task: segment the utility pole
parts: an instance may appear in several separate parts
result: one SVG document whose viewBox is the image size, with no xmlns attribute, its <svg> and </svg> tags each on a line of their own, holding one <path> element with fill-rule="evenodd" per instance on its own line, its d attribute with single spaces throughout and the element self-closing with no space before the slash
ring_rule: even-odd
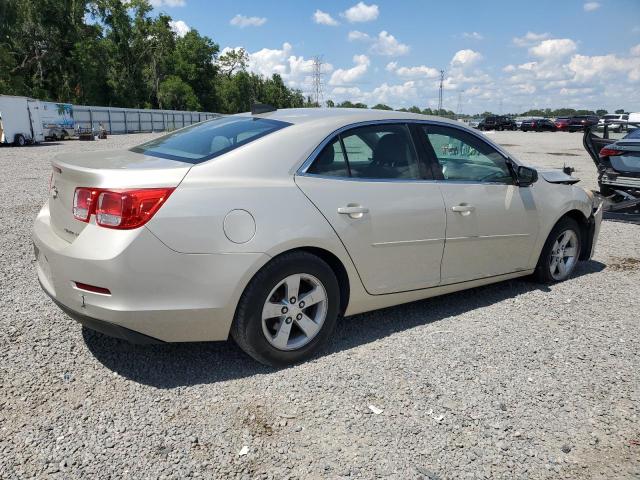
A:
<svg viewBox="0 0 640 480">
<path fill-rule="evenodd" d="M 313 57 L 313 62 L 311 78 L 311 93 L 310 95 L 317 107 L 321 107 L 323 102 L 323 85 L 324 87 L 323 79 L 324 73 L 322 68 L 324 64 L 322 55 L 318 55 Z"/>
<path fill-rule="evenodd" d="M 458 101 L 456 111 L 456 116 L 459 117 L 461 112 L 462 100 L 462 95 L 464 92 L 464 90 L 461 90 L 458 94 Z"/>
<path fill-rule="evenodd" d="M 440 83 L 439 90 L 438 111 L 437 115 L 441 115 L 441 113 L 443 106 L 443 84 L 445 77 L 445 72 L 442 68 L 440 71 Z"/>
</svg>

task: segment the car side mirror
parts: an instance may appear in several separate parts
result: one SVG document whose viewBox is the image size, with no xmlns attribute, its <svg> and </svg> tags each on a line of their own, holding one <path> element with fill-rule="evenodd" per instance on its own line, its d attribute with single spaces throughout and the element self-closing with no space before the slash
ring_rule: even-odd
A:
<svg viewBox="0 0 640 480">
<path fill-rule="evenodd" d="M 524 166 L 518 166 L 516 173 L 517 173 L 517 179 L 519 187 L 527 187 L 535 183 L 538 179 L 538 174 L 536 170 L 532 168 Z"/>
</svg>

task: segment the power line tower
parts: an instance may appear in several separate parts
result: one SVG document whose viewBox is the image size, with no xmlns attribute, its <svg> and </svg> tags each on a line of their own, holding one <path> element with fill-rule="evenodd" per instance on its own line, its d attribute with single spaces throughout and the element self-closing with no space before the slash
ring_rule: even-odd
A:
<svg viewBox="0 0 640 480">
<path fill-rule="evenodd" d="M 317 107 L 321 107 L 323 103 L 323 90 L 324 84 L 323 79 L 324 75 L 323 68 L 324 63 L 322 54 L 313 57 L 312 73 L 310 79 L 311 87 L 310 96 Z"/>
<path fill-rule="evenodd" d="M 440 115 L 443 107 L 443 84 L 445 77 L 445 72 L 442 68 L 440 71 L 440 81 L 439 90 L 438 111 L 438 115 Z"/>
</svg>

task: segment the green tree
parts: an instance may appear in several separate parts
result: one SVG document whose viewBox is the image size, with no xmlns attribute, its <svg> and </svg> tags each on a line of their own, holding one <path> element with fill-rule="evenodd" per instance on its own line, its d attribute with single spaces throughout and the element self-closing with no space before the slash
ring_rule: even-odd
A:
<svg viewBox="0 0 640 480">
<path fill-rule="evenodd" d="M 604 109 L 600 109 L 596 110 L 596 116 L 597 114 L 600 118 L 601 117 L 605 115 L 608 114 L 608 111 Z"/>
<path fill-rule="evenodd" d="M 360 103 L 353 103 L 350 101 L 344 101 L 337 105 L 338 108 L 360 108 L 364 109 L 368 108 L 366 104 Z"/>
<path fill-rule="evenodd" d="M 179 77 L 174 75 L 170 75 L 160 83 L 158 93 L 158 98 L 161 108 L 165 109 L 182 110 L 199 110 L 201 106 L 191 86 L 185 82 Z"/>
<path fill-rule="evenodd" d="M 392 110 L 392 108 L 385 104 L 380 103 L 373 106 L 372 109 L 385 110 Z"/>
<path fill-rule="evenodd" d="M 617 109 L 616 111 L 615 109 L 615 114 L 624 114 L 625 112 L 625 110 L 623 109 Z"/>
<path fill-rule="evenodd" d="M 173 57 L 173 65 L 174 73 L 190 85 L 198 97 L 200 103 L 206 110 L 215 111 L 219 104 L 215 89 L 215 78 L 218 72 L 215 62 L 219 51 L 219 46 L 207 37 L 202 36 L 193 28 L 184 37 L 176 39 L 176 45 Z"/>
<path fill-rule="evenodd" d="M 248 66 L 249 56 L 244 48 L 228 50 L 225 54 L 220 56 L 218 60 L 218 64 L 221 71 L 230 78 L 233 73 L 240 71 L 246 71 Z"/>
</svg>

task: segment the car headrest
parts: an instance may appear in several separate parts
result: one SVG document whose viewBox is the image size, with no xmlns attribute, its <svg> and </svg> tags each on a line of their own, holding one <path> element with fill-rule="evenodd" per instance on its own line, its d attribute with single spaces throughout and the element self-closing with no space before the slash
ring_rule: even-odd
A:
<svg viewBox="0 0 640 480">
<path fill-rule="evenodd" d="M 372 155 L 372 162 L 380 165 L 397 166 L 404 166 L 408 165 L 408 160 L 407 156 L 406 145 L 402 138 L 399 134 L 392 133 L 382 136 L 374 148 Z"/>
<path fill-rule="evenodd" d="M 318 165 L 325 165 L 323 166 L 331 165 L 334 161 L 335 152 L 334 151 L 333 145 L 329 145 L 324 148 L 318 156 L 316 162 L 317 160 Z"/>
</svg>

